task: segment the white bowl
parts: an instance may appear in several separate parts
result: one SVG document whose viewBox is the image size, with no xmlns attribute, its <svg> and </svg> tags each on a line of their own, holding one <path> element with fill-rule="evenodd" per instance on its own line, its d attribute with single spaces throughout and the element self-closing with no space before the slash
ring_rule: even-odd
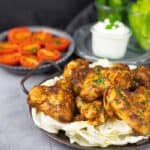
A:
<svg viewBox="0 0 150 150">
<path fill-rule="evenodd" d="M 124 57 L 125 54 L 127 50 L 127 47 L 131 34 L 132 33 L 128 32 L 124 34 L 116 34 L 116 36 L 113 32 L 113 34 L 105 32 L 99 32 L 93 28 L 92 27 L 91 33 L 92 31 L 92 47 L 93 53 L 97 56 L 103 57 L 105 58 L 118 59 Z"/>
</svg>

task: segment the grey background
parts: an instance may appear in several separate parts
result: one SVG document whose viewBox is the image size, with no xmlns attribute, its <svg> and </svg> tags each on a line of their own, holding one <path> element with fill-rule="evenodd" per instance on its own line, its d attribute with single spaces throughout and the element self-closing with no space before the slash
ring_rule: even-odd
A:
<svg viewBox="0 0 150 150">
<path fill-rule="evenodd" d="M 19 75 L 12 74 L 0 68 L 0 150 L 73 150 L 73 149 L 57 143 L 53 141 L 48 137 L 41 132 L 34 124 L 29 114 L 28 109 L 26 102 L 26 96 L 22 91 L 19 84 L 22 77 L 23 76 Z M 28 83 L 27 81 L 28 88 L 30 85 L 30 87 L 39 82 L 43 80 L 46 75 L 38 75 L 40 76 L 35 76 L 33 80 L 33 77 Z"/>
<path fill-rule="evenodd" d="M 71 148 L 69 148 L 56 142 L 52 140 L 41 132 L 34 124 L 29 114 L 28 109 L 26 102 L 26 96 L 22 91 L 20 87 L 20 81 L 22 77 L 23 76 L 19 75 L 12 74 L 0 68 L 0 150 L 74 150 Z M 27 86 L 30 87 L 34 85 L 43 80 L 47 75 L 39 75 L 32 78 L 27 82 Z M 148 148 L 144 150 L 149 150 L 150 148 Z"/>
</svg>

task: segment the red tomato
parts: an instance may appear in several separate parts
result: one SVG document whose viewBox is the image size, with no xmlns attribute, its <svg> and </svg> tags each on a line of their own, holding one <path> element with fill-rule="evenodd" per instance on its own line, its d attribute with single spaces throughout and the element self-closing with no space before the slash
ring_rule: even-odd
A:
<svg viewBox="0 0 150 150">
<path fill-rule="evenodd" d="M 52 37 L 52 34 L 49 33 L 44 31 L 40 31 L 33 33 L 32 40 L 36 42 L 38 42 L 42 47 L 46 42 L 50 42 Z"/>
<path fill-rule="evenodd" d="M 44 49 L 40 49 L 37 54 L 40 61 L 40 62 L 45 60 L 56 61 L 56 60 L 60 59 L 61 55 L 61 53 L 57 50 L 50 50 L 52 51 L 42 48 Z"/>
<path fill-rule="evenodd" d="M 24 27 L 15 27 L 17 28 L 10 29 L 8 33 L 8 40 L 13 43 L 19 44 L 30 39 L 32 35 L 32 33 L 28 28 Z"/>
<path fill-rule="evenodd" d="M 18 52 L 19 47 L 18 46 L 18 45 L 12 43 L 6 42 L 0 42 L 0 54 L 6 54 L 11 53 Z"/>
<path fill-rule="evenodd" d="M 20 58 L 20 62 L 23 67 L 32 68 L 36 67 L 39 63 L 38 58 L 36 56 L 32 55 L 24 55 L 23 57 L 23 54 Z"/>
<path fill-rule="evenodd" d="M 68 39 L 60 37 L 55 37 L 57 38 L 53 38 L 52 41 L 52 42 L 47 43 L 46 46 L 47 49 L 55 49 L 60 51 L 64 51 L 67 50 L 68 47 L 70 43 Z"/>
<path fill-rule="evenodd" d="M 21 54 L 36 54 L 39 49 L 40 49 L 40 45 L 37 43 L 30 41 L 26 41 L 28 42 L 23 42 L 25 43 L 21 44 L 20 49 Z"/>
<path fill-rule="evenodd" d="M 0 62 L 1 64 L 12 65 L 17 65 L 19 62 L 20 54 L 18 53 L 14 53 L 10 54 L 4 54 L 0 55 Z"/>
</svg>

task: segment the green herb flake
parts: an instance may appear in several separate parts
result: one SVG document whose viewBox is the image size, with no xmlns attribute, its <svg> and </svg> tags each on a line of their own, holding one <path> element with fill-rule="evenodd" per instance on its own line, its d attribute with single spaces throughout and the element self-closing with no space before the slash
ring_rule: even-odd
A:
<svg viewBox="0 0 150 150">
<path fill-rule="evenodd" d="M 28 50 L 32 52 L 35 53 L 36 53 L 38 49 L 36 48 L 32 48 Z"/>
<path fill-rule="evenodd" d="M 112 29 L 113 25 L 114 24 L 109 23 L 111 24 L 108 24 L 104 27 L 107 29 Z"/>
<path fill-rule="evenodd" d="M 97 65 L 95 68 L 96 75 L 97 74 L 99 74 L 100 69 Z"/>
<path fill-rule="evenodd" d="M 60 40 L 55 40 L 55 44 L 59 45 L 60 44 L 61 44 Z"/>
<path fill-rule="evenodd" d="M 103 77 L 101 77 L 94 81 L 96 84 L 104 84 L 104 80 L 105 81 Z"/>
</svg>

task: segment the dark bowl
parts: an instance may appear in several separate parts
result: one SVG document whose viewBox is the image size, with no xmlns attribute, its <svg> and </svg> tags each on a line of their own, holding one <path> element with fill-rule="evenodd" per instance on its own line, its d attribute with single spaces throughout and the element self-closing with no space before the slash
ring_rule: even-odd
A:
<svg viewBox="0 0 150 150">
<path fill-rule="evenodd" d="M 67 38 L 70 40 L 70 46 L 69 46 L 67 51 L 63 52 L 62 57 L 62 58 L 57 61 L 56 60 L 56 64 L 62 65 L 67 61 L 74 51 L 75 47 L 75 44 L 73 39 L 68 33 L 64 32 L 64 31 L 49 27 L 41 26 L 28 26 L 29 29 L 33 32 L 41 30 L 44 31 L 52 33 L 54 36 L 58 36 L 59 38 L 59 36 Z M 27 68 L 20 66 L 12 66 L 0 64 L 0 68 L 1 67 L 8 70 L 9 71 L 13 73 L 21 74 L 25 74 L 32 70 L 31 68 Z M 49 71 L 52 67 L 52 65 L 48 63 L 42 65 L 37 69 L 36 70 L 34 73 L 36 74 L 45 72 Z M 0 41 L 1 41 L 5 40 L 7 36 L 8 31 L 8 30 L 1 33 L 0 34 Z"/>
<path fill-rule="evenodd" d="M 62 131 L 61 131 L 57 134 L 53 134 L 46 131 L 42 129 L 41 130 L 42 132 L 52 139 L 58 142 L 59 143 L 63 144 L 72 148 L 78 149 L 81 150 L 146 150 L 150 149 L 150 140 L 144 140 L 139 142 L 135 144 L 130 144 L 123 146 L 110 146 L 106 148 L 96 147 L 87 147 L 81 146 L 77 144 L 73 143 L 73 144 L 69 141 L 68 137 L 66 137 L 64 132 Z M 55 76 L 59 76 L 62 72 L 61 67 L 60 69 L 59 65 L 52 63 L 53 67 L 58 71 L 56 72 L 55 73 L 50 75 L 49 78 L 39 83 L 39 85 L 46 81 L 46 80 L 54 78 Z M 24 77 L 21 81 L 21 86 L 25 94 L 28 94 L 29 92 L 30 91 L 26 88 L 25 83 L 32 75 L 32 72 L 29 73 L 29 74 Z M 32 107 L 29 106 L 29 110 L 31 118 L 33 118 L 32 115 L 31 111 Z"/>
</svg>

